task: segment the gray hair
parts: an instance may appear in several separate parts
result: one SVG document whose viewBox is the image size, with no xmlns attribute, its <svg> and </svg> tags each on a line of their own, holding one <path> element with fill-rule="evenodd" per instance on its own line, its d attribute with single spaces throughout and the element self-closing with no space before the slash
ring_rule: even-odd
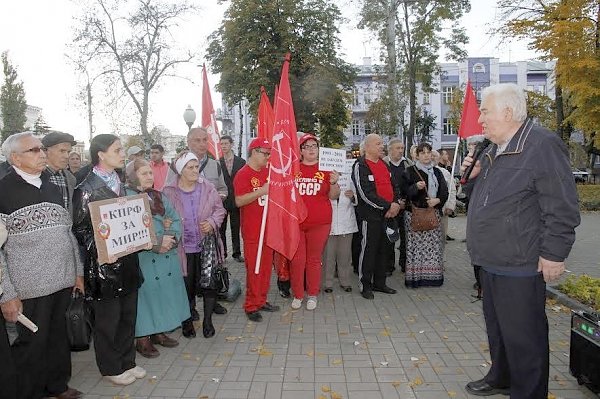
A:
<svg viewBox="0 0 600 399">
<path fill-rule="evenodd" d="M 503 84 L 498 84 L 487 87 L 482 91 L 482 102 L 489 96 L 493 96 L 497 110 L 501 110 L 508 108 L 512 110 L 512 120 L 515 122 L 522 122 L 527 118 L 526 95 L 523 89 L 513 83 L 501 83 Z"/>
<path fill-rule="evenodd" d="M 388 148 L 395 144 L 400 144 L 404 145 L 404 144 L 401 138 L 395 137 L 393 138 L 391 138 L 388 143 Z"/>
<path fill-rule="evenodd" d="M 439 159 L 440 157 L 440 152 L 439 152 L 436 150 L 431 150 L 431 154 L 433 159 Z"/>
<path fill-rule="evenodd" d="M 8 162 L 12 165 L 11 153 L 12 154 L 16 152 L 19 151 L 19 144 L 22 139 L 28 137 L 35 137 L 33 132 L 27 131 L 25 132 L 17 133 L 9 136 L 2 144 L 2 152 Z"/>
</svg>

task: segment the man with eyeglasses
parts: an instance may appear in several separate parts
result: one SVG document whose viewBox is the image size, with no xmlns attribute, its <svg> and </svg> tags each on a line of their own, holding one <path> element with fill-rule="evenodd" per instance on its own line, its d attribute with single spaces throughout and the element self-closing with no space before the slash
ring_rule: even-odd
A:
<svg viewBox="0 0 600 399">
<path fill-rule="evenodd" d="M 75 399 L 81 397 L 82 393 L 67 386 L 71 373 L 71 360 L 66 328 L 65 314 L 74 286 L 83 292 L 83 265 L 80 258 L 77 243 L 71 231 L 71 219 L 64 205 L 64 200 L 59 188 L 49 181 L 49 175 L 41 173 L 46 169 L 47 158 L 42 143 L 30 131 L 9 136 L 3 144 L 3 152 L 7 155 L 12 168 L 0 182 L 0 217 L 6 226 L 8 238 L 5 244 L 6 262 L 2 264 L 2 275 L 0 305 L 2 322 L 15 323 L 20 314 L 25 315 L 40 328 L 35 334 L 20 324 L 16 324 L 17 337 L 13 337 L 10 349 L 17 375 L 17 396 L 27 398 L 55 397 L 61 399 Z M 5 374 L 4 368 L 10 366 L 0 361 L 0 374 Z"/>
<path fill-rule="evenodd" d="M 268 140 L 257 137 L 251 141 L 248 147 L 248 159 L 246 164 L 236 175 L 233 182 L 236 206 L 240 208 L 241 228 L 244 248 L 246 271 L 246 294 L 244 309 L 249 320 L 259 323 L 263 318 L 260 311 L 274 312 L 280 310 L 279 306 L 271 305 L 267 300 L 267 294 L 269 289 L 273 256 L 273 251 L 263 243 L 259 273 L 255 274 L 256 259 L 258 251 L 259 237 L 264 207 L 266 203 L 268 191 L 268 162 L 271 146 Z"/>
<path fill-rule="evenodd" d="M 77 144 L 73 136 L 69 134 L 60 132 L 51 132 L 42 138 L 42 143 L 45 149 L 47 160 L 47 166 L 44 173 L 48 174 L 50 182 L 58 186 L 61 192 L 65 209 L 67 209 L 72 217 L 72 200 L 74 189 L 76 185 L 76 178 L 67 168 L 70 154 L 72 147 Z"/>
</svg>

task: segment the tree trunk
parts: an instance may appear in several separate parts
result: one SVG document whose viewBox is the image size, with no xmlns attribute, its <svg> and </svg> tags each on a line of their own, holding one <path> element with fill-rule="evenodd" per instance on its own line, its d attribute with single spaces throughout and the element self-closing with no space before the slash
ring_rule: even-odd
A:
<svg viewBox="0 0 600 399">
<path fill-rule="evenodd" d="M 149 134 L 148 127 L 148 117 L 149 107 L 148 92 L 145 92 L 143 98 L 142 111 L 140 115 L 140 124 L 142 139 L 146 148 L 146 149 L 150 147 L 151 143 L 151 138 Z"/>
<path fill-rule="evenodd" d="M 244 131 L 243 126 L 243 121 L 242 104 L 243 100 L 242 99 L 239 103 L 240 123 L 240 127 L 238 145 L 238 156 L 242 157 L 242 151 L 243 131 Z"/>
<path fill-rule="evenodd" d="M 397 68 L 396 39 L 396 16 L 397 8 L 395 4 L 396 0 L 389 0 L 388 9 L 388 14 L 386 22 L 386 34 L 387 40 L 386 44 L 388 61 L 387 63 L 388 67 L 387 75 L 388 93 L 390 104 L 393 131 L 396 135 L 398 132 L 398 115 L 399 111 L 398 104 L 397 74 L 396 76 Z"/>
<path fill-rule="evenodd" d="M 556 112 L 557 132 L 561 139 L 566 142 L 568 141 L 568 136 L 566 139 L 564 136 L 567 129 L 563 126 L 564 118 L 564 103 L 562 89 L 560 85 L 556 83 L 555 88 L 555 100 Z"/>
<path fill-rule="evenodd" d="M 89 135 L 90 143 L 93 137 L 93 120 L 92 105 L 92 101 L 91 84 L 88 79 L 88 82 L 86 86 L 87 95 L 88 115 Z"/>
<path fill-rule="evenodd" d="M 416 66 L 413 61 L 408 64 L 409 76 L 409 121 L 408 134 L 407 147 L 409 150 L 413 143 L 415 135 L 416 117 Z"/>
</svg>

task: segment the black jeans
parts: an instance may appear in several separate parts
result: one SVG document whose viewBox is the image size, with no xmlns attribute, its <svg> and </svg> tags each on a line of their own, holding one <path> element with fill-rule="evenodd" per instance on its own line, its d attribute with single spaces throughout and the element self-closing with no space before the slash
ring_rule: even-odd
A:
<svg viewBox="0 0 600 399">
<path fill-rule="evenodd" d="M 135 327 L 137 312 L 137 298 L 138 294 L 137 290 L 129 294 L 118 298 L 98 300 L 92 302 L 94 313 L 95 325 L 93 338 L 97 365 L 102 375 L 107 376 L 118 375 L 136 366 L 135 359 Z"/>
<path fill-rule="evenodd" d="M 227 254 L 227 242 L 226 237 L 227 221 L 229 218 L 230 224 L 231 233 L 232 241 L 232 256 L 236 257 L 241 255 L 240 234 L 240 213 L 239 208 L 235 208 L 228 211 L 220 227 L 220 233 L 221 239 L 223 243 L 225 254 Z"/>
<path fill-rule="evenodd" d="M 385 233 L 385 221 L 362 221 L 362 234 L 359 273 L 359 285 L 362 292 L 371 291 L 373 287 L 383 288 L 386 284 L 386 269 L 389 258 L 389 251 L 391 251 L 392 247 Z"/>
<path fill-rule="evenodd" d="M 17 379 L 16 367 L 13 360 L 11 348 L 10 348 L 5 326 L 5 321 L 0 311 L 0 392 L 0 398 L 12 399 L 16 399 L 17 392 L 16 377 Z"/>
<path fill-rule="evenodd" d="M 71 376 L 71 356 L 69 343 L 67 338 L 65 313 L 70 300 L 72 288 L 67 288 L 46 296 L 23 300 L 23 314 L 38 326 L 39 330 L 34 334 L 21 324 L 17 323 L 18 338 L 13 342 L 11 350 L 16 376 L 16 385 L 19 398 L 40 398 L 46 396 L 54 396 L 65 392 L 68 388 L 67 384 Z M 1 361 L 4 369 L 4 356 Z M 0 324 L 4 325 L 4 321 Z"/>
</svg>

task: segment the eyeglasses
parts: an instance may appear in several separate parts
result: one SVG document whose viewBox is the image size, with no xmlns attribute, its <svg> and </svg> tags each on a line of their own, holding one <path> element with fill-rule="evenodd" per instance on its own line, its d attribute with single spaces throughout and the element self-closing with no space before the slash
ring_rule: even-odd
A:
<svg viewBox="0 0 600 399">
<path fill-rule="evenodd" d="M 271 151 L 265 151 L 258 149 L 256 151 L 266 156 L 267 157 L 269 157 L 271 153 L 269 152 Z"/>
<path fill-rule="evenodd" d="M 36 154 L 40 153 L 42 151 L 46 151 L 46 147 L 42 147 L 44 146 L 40 147 L 33 147 L 23 151 L 20 152 L 23 154 L 28 153 L 30 152 Z"/>
<path fill-rule="evenodd" d="M 305 145 L 301 148 L 306 149 L 317 149 L 318 147 L 318 145 L 316 144 L 312 144 L 308 145 Z"/>
</svg>

